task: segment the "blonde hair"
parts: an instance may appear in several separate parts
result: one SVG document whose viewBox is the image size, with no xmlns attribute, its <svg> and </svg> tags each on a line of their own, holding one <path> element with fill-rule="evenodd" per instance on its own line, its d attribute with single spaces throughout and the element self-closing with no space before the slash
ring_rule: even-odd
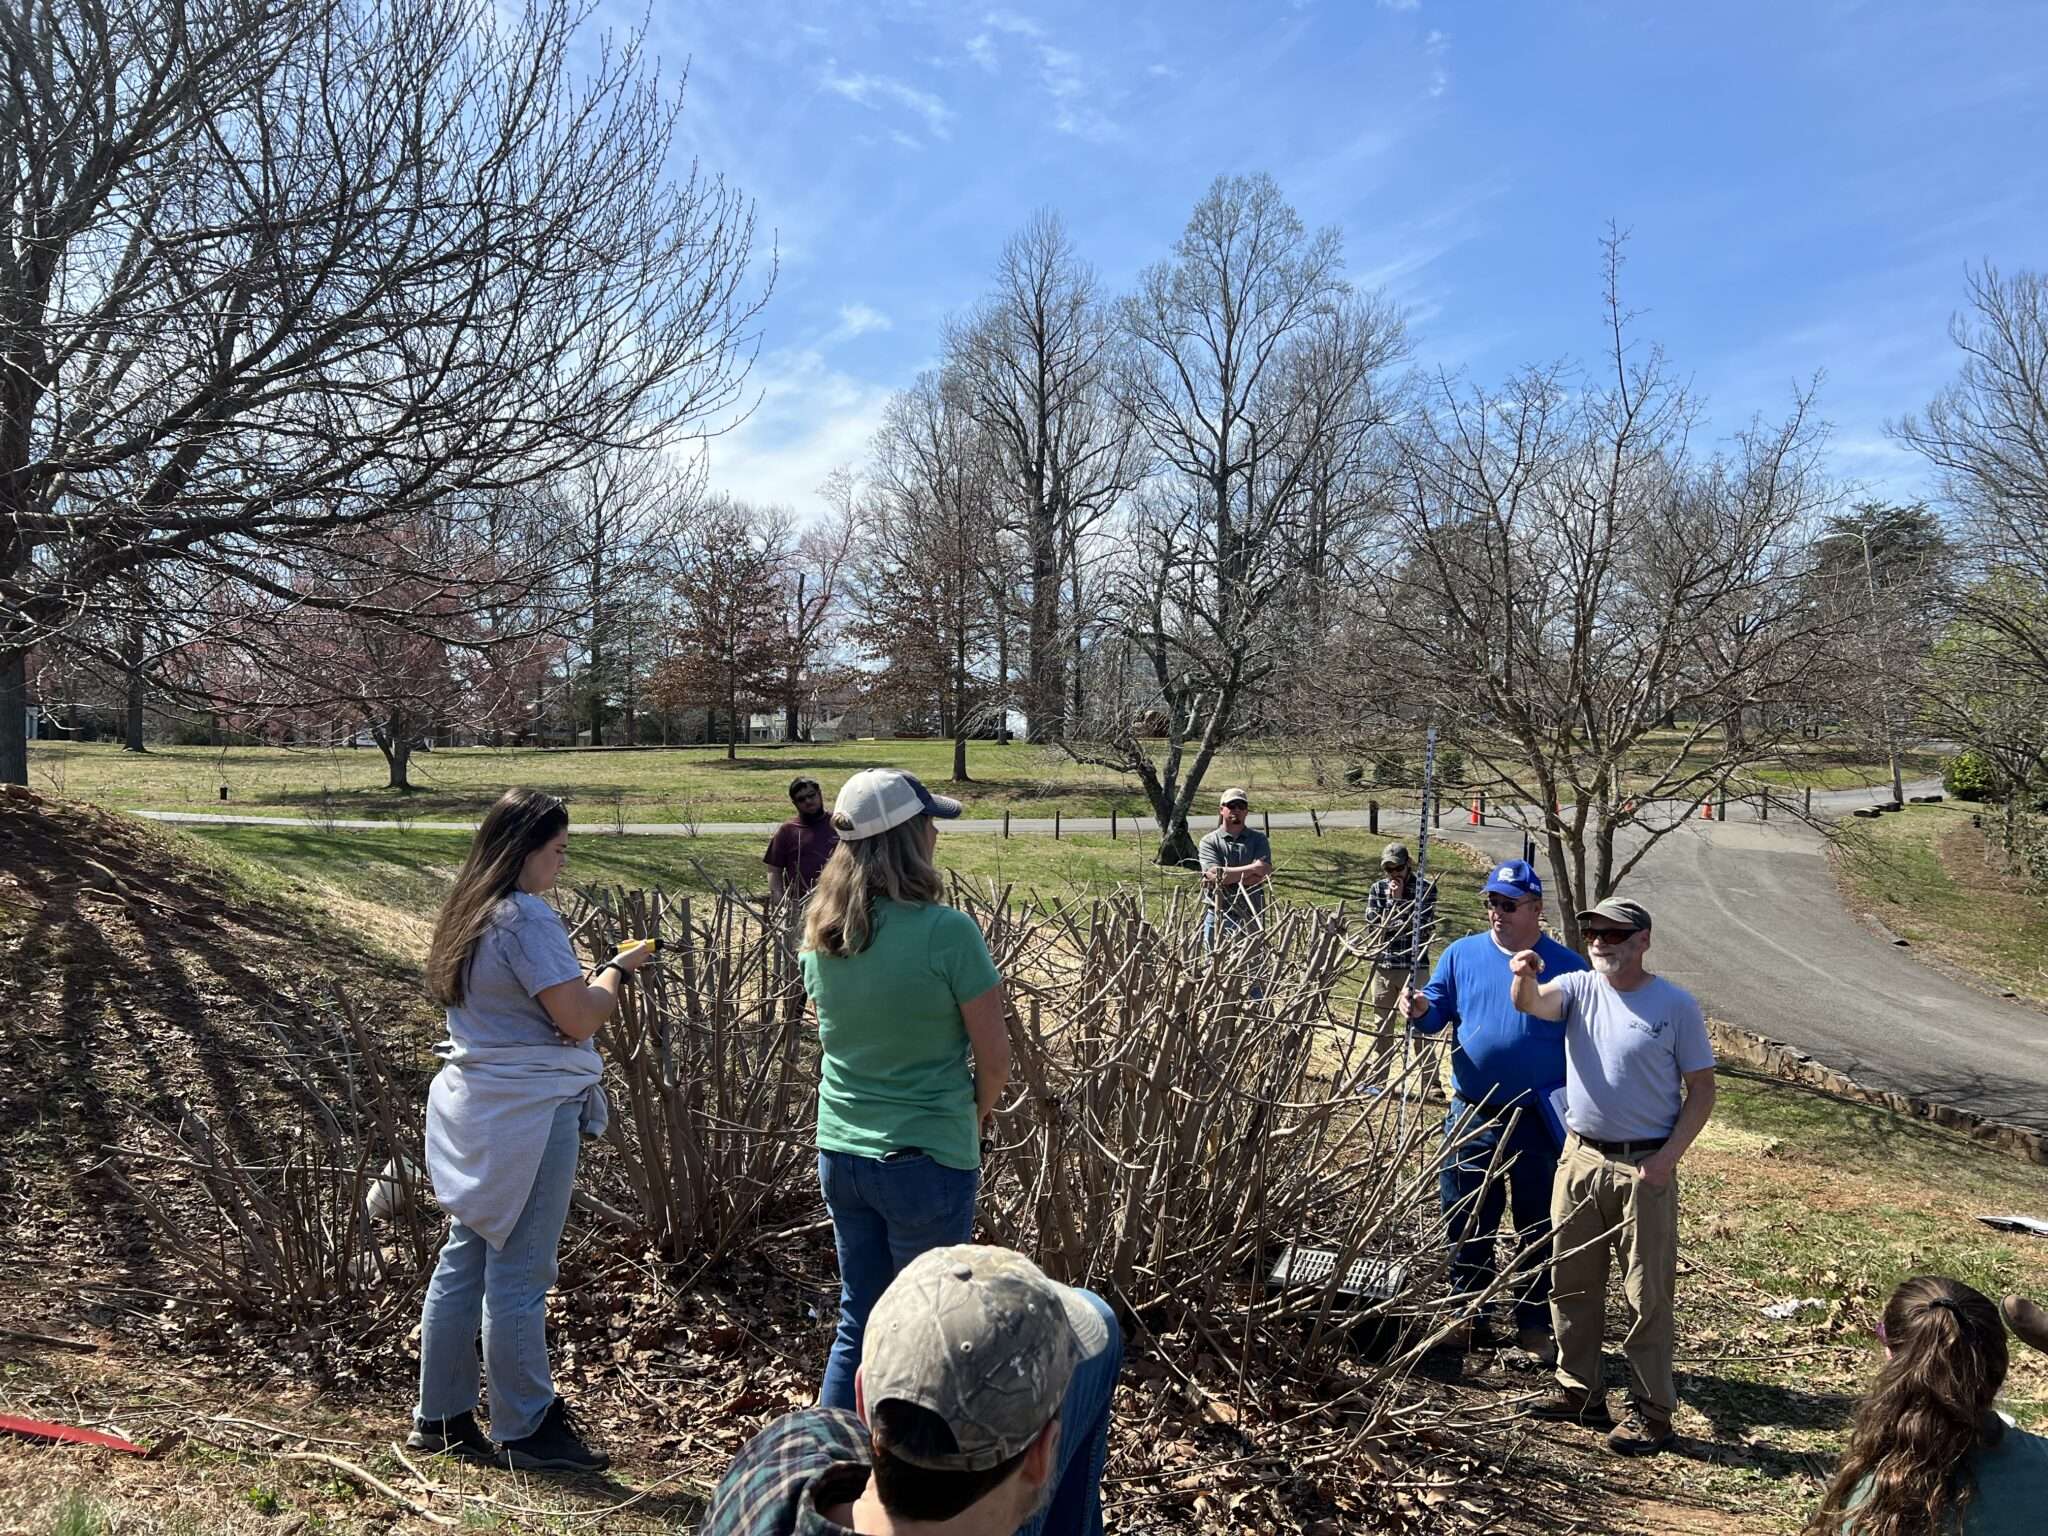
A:
<svg viewBox="0 0 2048 1536">
<path fill-rule="evenodd" d="M 853 841 L 843 837 L 821 873 L 809 901 L 802 949 L 842 958 L 863 952 L 873 939 L 875 902 L 884 899 L 915 905 L 937 902 L 944 893 L 943 879 L 929 858 L 929 815 L 920 815 L 882 833 Z M 842 834 L 852 829 L 852 820 L 835 811 L 834 824 Z"/>
<path fill-rule="evenodd" d="M 443 1006 L 457 1006 L 465 999 L 467 975 L 472 959 L 501 902 L 514 893 L 526 859 L 568 828 L 567 804 L 555 796 L 531 789 L 512 789 L 499 799 L 486 815 L 436 919 L 426 966 L 429 994 Z"/>
</svg>

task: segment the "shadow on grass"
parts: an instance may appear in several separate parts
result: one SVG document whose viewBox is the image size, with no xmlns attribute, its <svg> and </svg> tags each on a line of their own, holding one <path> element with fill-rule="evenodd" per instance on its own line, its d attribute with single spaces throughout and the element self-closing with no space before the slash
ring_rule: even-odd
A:
<svg viewBox="0 0 2048 1536">
<path fill-rule="evenodd" d="M 1673 1452 L 1703 1463 L 1761 1470 L 1774 1479 L 1802 1475 L 1824 1479 L 1834 1464 L 1828 1454 L 1790 1449 L 1771 1443 L 1772 1432 L 1835 1432 L 1847 1425 L 1859 1400 L 1855 1395 L 1807 1390 L 1778 1384 L 1689 1372 L 1679 1375 L 1681 1401 L 1708 1419 L 1712 1437 L 1680 1436 Z"/>
</svg>

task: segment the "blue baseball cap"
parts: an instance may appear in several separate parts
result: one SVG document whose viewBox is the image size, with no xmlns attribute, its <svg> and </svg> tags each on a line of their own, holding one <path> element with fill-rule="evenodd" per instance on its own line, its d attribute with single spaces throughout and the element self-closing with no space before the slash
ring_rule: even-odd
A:
<svg viewBox="0 0 2048 1536">
<path fill-rule="evenodd" d="M 1484 892 L 1520 899 L 1543 896 L 1543 885 L 1532 864 L 1520 859 L 1501 863 L 1493 867 L 1483 888 Z"/>
</svg>

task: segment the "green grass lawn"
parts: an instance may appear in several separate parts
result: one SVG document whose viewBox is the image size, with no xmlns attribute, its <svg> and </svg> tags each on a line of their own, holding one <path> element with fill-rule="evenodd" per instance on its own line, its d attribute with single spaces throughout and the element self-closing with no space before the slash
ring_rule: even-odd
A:
<svg viewBox="0 0 2048 1536">
<path fill-rule="evenodd" d="M 1789 1534 L 1810 1511 L 1846 1439 L 1848 1415 L 1883 1359 L 1873 1328 L 1892 1289 L 1906 1276 L 1931 1272 L 1961 1278 L 1994 1298 L 2009 1290 L 2048 1296 L 2048 1242 L 1983 1227 L 1974 1216 L 2007 1211 L 2048 1212 L 2048 1172 L 1927 1125 L 1800 1087 L 1724 1073 L 1713 1120 L 1683 1166 L 1678 1362 L 1682 1434 L 1702 1449 L 1662 1459 L 1679 1488 L 1730 1508 L 1770 1516 Z M 2021 1423 L 2038 1429 L 2048 1422 L 2048 1359 L 2016 1346 L 2001 1405 Z M 1811 1297 L 1821 1304 L 1783 1320 L 1765 1317 L 1764 1306 Z"/>
<path fill-rule="evenodd" d="M 421 830 L 323 831 L 315 828 L 183 827 L 177 840 L 210 850 L 263 893 L 303 906 L 324 907 L 339 920 L 357 923 L 404 956 L 423 954 L 425 925 L 437 908 L 468 845 L 465 835 Z M 1012 837 L 964 834 L 940 839 L 937 859 L 943 868 L 977 884 L 1010 889 L 1013 900 L 1081 898 L 1121 888 L 1142 890 L 1152 897 L 1199 889 L 1193 873 L 1161 868 L 1151 861 L 1149 839 L 1096 835 Z M 764 839 L 624 836 L 572 831 L 567 883 L 705 891 L 726 883 L 765 890 Z M 1358 907 L 1375 879 L 1386 838 L 1352 830 L 1276 829 L 1272 836 L 1276 867 L 1275 900 Z M 1449 844 L 1433 843 L 1431 865 L 1440 882 L 1440 920 L 1451 935 L 1474 931 L 1483 923 L 1478 877 L 1486 862 Z"/>
<path fill-rule="evenodd" d="M 1054 748 L 977 741 L 969 744 L 969 785 L 950 786 L 951 742 L 928 740 L 867 740 L 824 745 L 748 746 L 729 764 L 721 746 L 664 750 L 446 749 L 415 755 L 410 795 L 387 789 L 384 759 L 375 749 L 159 747 L 137 756 L 109 743 L 31 742 L 30 782 L 37 789 L 114 808 L 350 819 L 475 820 L 506 787 L 524 784 L 564 796 L 585 829 L 619 821 L 692 823 L 776 820 L 788 814 L 787 784 L 799 771 L 813 774 L 831 794 L 845 778 L 864 767 L 896 765 L 960 796 L 972 816 L 1105 816 L 1150 817 L 1135 781 L 1072 761 Z M 1256 810 L 1359 808 L 1369 794 L 1391 808 L 1415 805 L 1413 789 L 1358 789 L 1342 780 L 1346 763 L 1301 750 L 1261 747 L 1221 753 L 1209 771 L 1197 810 L 1205 820 L 1214 794 L 1234 784 L 1250 790 Z M 1809 759 L 1760 772 L 1779 783 L 1837 787 L 1883 779 L 1884 766 L 1849 761 L 1818 745 Z M 1675 739 L 1646 742 L 1642 755 L 1656 763 Z M 1922 775 L 1934 759 L 1915 756 L 1908 772 Z"/>
<path fill-rule="evenodd" d="M 1972 816 L 1996 817 L 1997 809 L 1968 802 L 1908 806 L 1904 811 L 1846 826 L 1836 861 L 1838 879 L 1851 910 L 1871 915 L 1914 947 L 2038 1005 L 2048 1006 L 2048 903 L 2005 874 L 1996 849 L 1988 849 L 1982 832 L 1970 824 Z"/>
<path fill-rule="evenodd" d="M 969 743 L 969 785 L 951 786 L 952 743 L 932 740 L 866 740 L 824 745 L 748 746 L 729 764 L 722 746 L 659 750 L 447 749 L 418 754 L 411 761 L 412 794 L 390 791 L 383 757 L 374 749 L 160 747 L 140 757 L 105 743 L 32 742 L 30 784 L 39 789 L 116 808 L 354 819 L 476 819 L 505 788 L 522 784 L 562 795 L 585 829 L 613 822 L 776 821 L 790 814 L 787 785 L 800 772 L 819 778 L 829 797 L 850 774 L 877 765 L 903 768 L 966 802 L 969 815 L 1075 816 L 1148 815 L 1136 782 L 1072 761 L 1055 749 L 1024 744 Z M 1316 763 L 1305 753 L 1251 750 L 1221 754 L 1208 773 L 1202 810 L 1226 786 L 1245 786 L 1259 809 L 1281 810 L 1363 803 L 1357 790 L 1319 785 Z"/>
</svg>

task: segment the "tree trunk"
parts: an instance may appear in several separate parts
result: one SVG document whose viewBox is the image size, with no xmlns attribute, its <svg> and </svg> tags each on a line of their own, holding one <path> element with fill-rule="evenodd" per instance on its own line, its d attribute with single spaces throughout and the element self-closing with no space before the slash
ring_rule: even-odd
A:
<svg viewBox="0 0 2048 1536">
<path fill-rule="evenodd" d="M 386 758 L 389 772 L 387 788 L 408 793 L 412 792 L 408 777 L 409 762 L 413 749 L 413 739 L 410 733 L 401 726 L 380 731 L 373 727 L 373 738 Z"/>
<path fill-rule="evenodd" d="M 145 687 L 142 668 L 143 637 L 140 624 L 131 627 L 123 648 L 123 661 L 127 679 L 125 737 L 125 750 L 136 753 L 147 752 L 144 736 Z"/>
<path fill-rule="evenodd" d="M 957 783 L 969 782 L 968 767 L 968 744 L 966 734 L 956 734 L 953 741 L 953 759 L 952 780 Z"/>
<path fill-rule="evenodd" d="M 25 650 L 0 650 L 0 783 L 28 785 L 26 720 L 27 706 Z"/>
<path fill-rule="evenodd" d="M 1197 857 L 1197 844 L 1184 817 L 1170 819 L 1162 831 L 1156 862 L 1159 867 L 1189 868 Z"/>
<path fill-rule="evenodd" d="M 1044 743 L 1060 739 L 1059 719 L 1064 705 L 1063 649 L 1059 632 L 1061 574 L 1057 530 L 1052 512 L 1045 507 L 1042 487 L 1034 487 L 1030 532 L 1032 594 L 1029 641 L 1031 677 L 1028 698 L 1027 740 Z"/>
<path fill-rule="evenodd" d="M 729 700 L 729 724 L 726 759 L 730 762 L 736 761 L 737 738 L 740 730 L 738 705 L 736 699 Z"/>
</svg>

